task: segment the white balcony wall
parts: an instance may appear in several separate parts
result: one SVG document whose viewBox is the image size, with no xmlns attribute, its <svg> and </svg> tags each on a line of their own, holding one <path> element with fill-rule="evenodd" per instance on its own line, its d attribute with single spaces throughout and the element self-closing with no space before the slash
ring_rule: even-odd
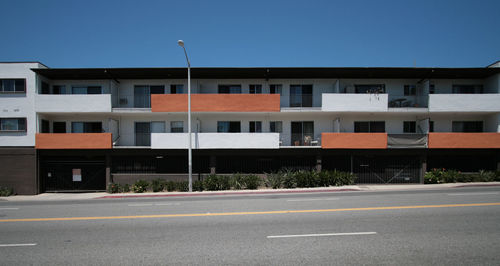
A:
<svg viewBox="0 0 500 266">
<path fill-rule="evenodd" d="M 335 112 L 384 112 L 388 110 L 388 94 L 370 94 L 340 93 L 338 94 L 334 93 L 322 94 L 323 100 L 322 111 Z"/>
<path fill-rule="evenodd" d="M 429 97 L 429 111 L 432 112 L 500 112 L 500 94 L 430 94 Z"/>
<path fill-rule="evenodd" d="M 111 112 L 111 94 L 94 94 L 90 95 L 74 94 L 63 94 L 59 95 L 36 95 L 36 102 L 35 111 L 41 113 L 53 113 L 55 112 L 62 113 L 83 112 L 81 113 L 98 112 Z"/>
<path fill-rule="evenodd" d="M 279 133 L 192 133 L 192 147 L 195 149 L 279 149 Z M 151 149 L 188 149 L 188 133 L 153 133 L 151 137 Z"/>
</svg>

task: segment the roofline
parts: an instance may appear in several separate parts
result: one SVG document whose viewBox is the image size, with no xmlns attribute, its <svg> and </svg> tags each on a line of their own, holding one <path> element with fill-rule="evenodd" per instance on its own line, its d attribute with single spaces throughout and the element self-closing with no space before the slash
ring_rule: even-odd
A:
<svg viewBox="0 0 500 266">
<path fill-rule="evenodd" d="M 22 63 L 37 63 L 46 67 L 47 68 L 51 68 L 49 67 L 43 63 L 39 61 L 0 61 L 0 64 L 9 64 L 13 63 L 11 64 Z"/>
<path fill-rule="evenodd" d="M 488 68 L 489 68 L 494 65 L 500 63 L 500 60 L 498 60 L 494 62 L 487 66 L 485 67 Z"/>
</svg>

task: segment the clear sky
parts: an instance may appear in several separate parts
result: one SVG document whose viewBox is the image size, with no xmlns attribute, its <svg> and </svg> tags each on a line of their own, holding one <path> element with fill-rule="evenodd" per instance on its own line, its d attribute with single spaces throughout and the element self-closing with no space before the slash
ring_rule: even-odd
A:
<svg viewBox="0 0 500 266">
<path fill-rule="evenodd" d="M 0 61 L 39 61 L 53 68 L 62 67 L 178 67 L 185 66 L 184 54 L 176 42 L 179 38 L 184 40 L 193 66 L 206 67 L 286 66 L 351 67 L 359 66 L 430 67 L 483 67 L 500 59 L 500 0 L 449 0 L 386 1 L 382 0 L 319 1 L 309 0 L 263 1 L 257 0 L 201 1 L 179 0 L 150 1 L 106 0 L 57 0 L 0 0 L 0 31 L 2 35 L 0 46 Z"/>
</svg>

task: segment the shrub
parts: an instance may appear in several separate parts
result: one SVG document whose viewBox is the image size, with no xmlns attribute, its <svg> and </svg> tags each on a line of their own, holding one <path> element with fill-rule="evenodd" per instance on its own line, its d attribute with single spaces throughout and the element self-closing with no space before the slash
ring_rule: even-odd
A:
<svg viewBox="0 0 500 266">
<path fill-rule="evenodd" d="M 246 175 L 243 180 L 246 189 L 256 189 L 261 185 L 262 181 L 261 177 L 260 177 L 256 175 Z"/>
<path fill-rule="evenodd" d="M 120 191 L 120 186 L 119 184 L 111 183 L 108 185 L 107 192 L 110 193 L 119 193 Z"/>
<path fill-rule="evenodd" d="M 204 190 L 203 181 L 199 180 L 197 180 L 193 182 L 193 191 L 200 191 L 200 192 Z"/>
<path fill-rule="evenodd" d="M 332 175 L 333 177 L 333 171 L 324 170 L 326 171 L 321 171 L 317 176 L 317 185 L 320 186 L 327 187 L 331 185 L 331 180 L 333 180 Z M 334 183 L 333 185 L 335 185 Z"/>
<path fill-rule="evenodd" d="M 165 186 L 166 190 L 170 192 L 175 191 L 177 187 L 175 182 L 173 181 L 169 181 L 167 182 L 166 182 Z"/>
<path fill-rule="evenodd" d="M 297 185 L 295 176 L 293 171 L 289 169 L 283 169 L 278 172 L 281 176 L 282 174 L 283 181 L 282 183 L 284 188 L 295 188 Z"/>
<path fill-rule="evenodd" d="M 495 175 L 494 181 L 500 181 L 500 171 L 497 171 L 496 170 Z"/>
<path fill-rule="evenodd" d="M 424 178 L 424 183 L 427 184 L 435 184 L 442 183 L 442 176 L 445 170 L 443 169 L 438 169 L 434 168 L 430 171 L 425 173 Z"/>
<path fill-rule="evenodd" d="M 478 174 L 480 180 L 478 181 L 481 182 L 490 182 L 495 181 L 495 172 L 490 171 L 480 170 Z"/>
<path fill-rule="evenodd" d="M 14 193 L 13 189 L 8 187 L 4 187 L 0 186 L 0 197 L 7 197 L 13 195 Z"/>
<path fill-rule="evenodd" d="M 130 192 L 130 188 L 129 184 L 122 184 L 124 185 L 120 185 L 120 192 Z"/>
<path fill-rule="evenodd" d="M 219 175 L 217 181 L 218 179 L 218 190 L 229 190 L 231 188 L 230 183 L 230 176 L 224 175 Z"/>
<path fill-rule="evenodd" d="M 334 171 L 334 175 L 333 173 L 334 179 L 334 185 L 339 186 L 349 185 L 353 185 L 355 182 L 357 177 L 356 176 L 354 173 L 338 171 Z"/>
<path fill-rule="evenodd" d="M 204 179 L 203 185 L 206 190 L 213 191 L 218 190 L 218 176 L 214 174 L 211 174 Z"/>
<path fill-rule="evenodd" d="M 165 186 L 165 181 L 162 179 L 153 179 L 151 183 L 151 188 L 153 191 L 154 192 L 160 192 L 164 190 Z"/>
<path fill-rule="evenodd" d="M 233 174 L 230 179 L 230 187 L 231 187 L 238 190 L 241 189 L 243 189 L 245 186 L 245 178 L 247 177 L 240 173 L 235 173 L 237 174 Z"/>
<path fill-rule="evenodd" d="M 295 175 L 296 186 L 299 187 L 316 187 L 318 182 L 317 181 L 316 182 L 318 174 L 314 171 L 300 170 L 293 173 L 294 177 Z"/>
<path fill-rule="evenodd" d="M 132 187 L 133 192 L 138 193 L 142 193 L 146 191 L 149 185 L 149 183 L 147 181 L 143 180 L 137 180 Z"/>
<path fill-rule="evenodd" d="M 277 173 L 272 173 L 266 174 L 266 176 L 265 183 L 266 187 L 270 187 L 274 189 L 277 189 L 282 187 L 283 179 L 283 175 L 279 172 L 275 172 Z"/>
<path fill-rule="evenodd" d="M 189 191 L 189 182 L 187 181 L 181 181 L 177 182 L 176 186 L 178 191 L 185 192 Z"/>
</svg>

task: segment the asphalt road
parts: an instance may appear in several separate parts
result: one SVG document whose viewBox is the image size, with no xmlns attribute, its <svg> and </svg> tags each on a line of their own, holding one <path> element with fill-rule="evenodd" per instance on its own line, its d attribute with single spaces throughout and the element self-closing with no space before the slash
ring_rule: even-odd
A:
<svg viewBox="0 0 500 266">
<path fill-rule="evenodd" d="M 161 198 L 108 199 L 61 202 L 0 202 L 0 265 L 221 265 L 229 264 L 250 265 L 361 265 L 426 265 L 500 265 L 500 187 L 478 187 L 425 191 L 365 192 L 348 192 L 295 194 Z"/>
</svg>

